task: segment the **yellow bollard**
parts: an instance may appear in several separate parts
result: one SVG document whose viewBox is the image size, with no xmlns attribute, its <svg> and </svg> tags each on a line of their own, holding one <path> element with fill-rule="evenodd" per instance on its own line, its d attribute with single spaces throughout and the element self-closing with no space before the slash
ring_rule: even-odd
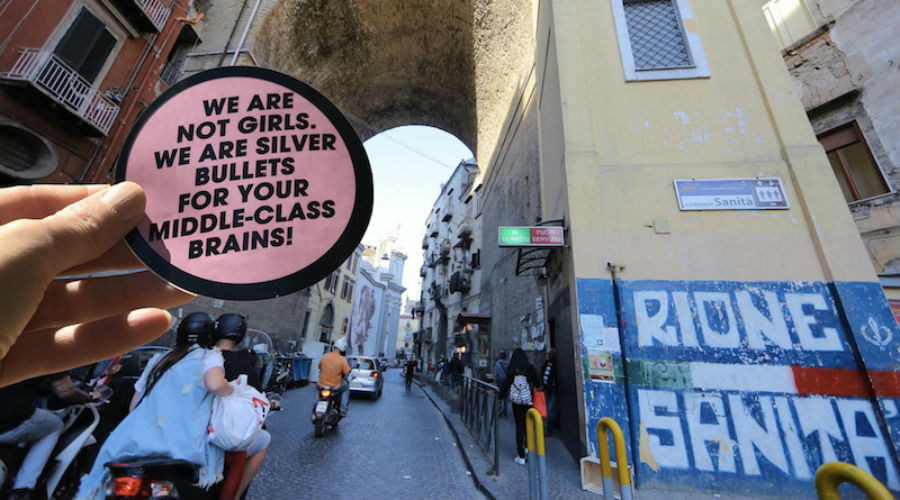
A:
<svg viewBox="0 0 900 500">
<path fill-rule="evenodd" d="M 612 432 L 617 462 L 618 473 L 623 500 L 632 500 L 631 484 L 625 445 L 624 436 L 620 427 L 612 418 L 604 417 L 598 423 L 596 429 L 603 481 L 604 496 L 606 500 L 613 500 L 612 470 L 608 444 L 607 431 Z"/>
<path fill-rule="evenodd" d="M 814 481 L 819 500 L 840 500 L 839 486 L 847 481 L 860 489 L 870 500 L 894 500 L 891 494 L 885 486 L 870 474 L 853 465 L 841 462 L 829 462 L 821 466 L 816 472 Z"/>
<path fill-rule="evenodd" d="M 543 420 L 538 410 L 533 408 L 528 410 L 526 417 L 526 443 L 528 451 L 529 481 L 529 490 L 530 500 L 548 500 L 546 469 L 545 447 L 543 427 Z"/>
</svg>

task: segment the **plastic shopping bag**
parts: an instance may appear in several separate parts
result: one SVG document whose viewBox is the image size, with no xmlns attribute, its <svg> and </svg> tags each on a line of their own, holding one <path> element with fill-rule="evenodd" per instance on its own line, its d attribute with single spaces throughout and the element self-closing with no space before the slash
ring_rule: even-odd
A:
<svg viewBox="0 0 900 500">
<path fill-rule="evenodd" d="M 216 397 L 213 403 L 208 432 L 208 436 L 211 443 L 227 451 L 245 450 L 252 444 L 261 428 L 268 414 L 270 405 L 266 397 L 247 383 L 247 375 L 242 375 L 231 383 L 235 390 L 231 395 L 224 397 Z"/>
<path fill-rule="evenodd" d="M 547 408 L 545 395 L 543 391 L 539 389 L 535 389 L 533 397 L 533 408 L 537 409 L 540 414 L 542 418 L 547 419 Z"/>
</svg>

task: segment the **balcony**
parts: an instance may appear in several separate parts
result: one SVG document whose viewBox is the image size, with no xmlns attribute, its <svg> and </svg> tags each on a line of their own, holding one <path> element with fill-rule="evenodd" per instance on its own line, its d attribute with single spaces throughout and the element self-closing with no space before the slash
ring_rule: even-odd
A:
<svg viewBox="0 0 900 500">
<path fill-rule="evenodd" d="M 112 0 L 112 2 L 119 11 L 133 24 L 139 29 L 145 32 L 160 32 L 163 28 L 170 14 L 171 9 L 165 4 L 163 0 Z"/>
<path fill-rule="evenodd" d="M 427 267 L 428 266 L 424 265 L 420 268 L 420 272 L 419 276 L 421 277 L 424 278 L 427 276 Z"/>
<path fill-rule="evenodd" d="M 25 82 L 61 106 L 102 135 L 107 134 L 119 110 L 119 106 L 99 93 L 91 84 L 49 51 L 31 48 L 23 48 L 18 59 L 10 71 L 0 73 L 0 81 L 15 82 Z"/>
</svg>

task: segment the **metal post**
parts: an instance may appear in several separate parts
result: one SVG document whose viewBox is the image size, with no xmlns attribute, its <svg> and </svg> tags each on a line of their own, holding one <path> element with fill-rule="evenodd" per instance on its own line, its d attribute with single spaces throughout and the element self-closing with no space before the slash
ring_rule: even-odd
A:
<svg viewBox="0 0 900 500">
<path fill-rule="evenodd" d="M 533 408 L 528 410 L 526 417 L 526 439 L 528 450 L 529 484 L 530 498 L 533 500 L 548 500 L 546 469 L 545 446 L 543 430 L 543 421 L 541 415 L 536 409 Z"/>
<path fill-rule="evenodd" d="M 819 500 L 840 500 L 839 486 L 843 483 L 848 482 L 856 486 L 871 500 L 891 500 L 892 496 L 889 490 L 873 476 L 853 465 L 841 462 L 829 462 L 821 466 L 816 472 L 814 482 Z"/>
<path fill-rule="evenodd" d="M 632 491 L 628 463 L 628 459 L 625 449 L 624 437 L 621 428 L 612 418 L 605 417 L 597 423 L 596 431 L 598 442 L 598 452 L 601 464 L 602 481 L 605 500 L 613 500 L 614 496 L 610 455 L 607 434 L 607 430 L 612 433 L 617 462 L 617 467 L 620 484 L 622 500 L 632 500 Z"/>
</svg>

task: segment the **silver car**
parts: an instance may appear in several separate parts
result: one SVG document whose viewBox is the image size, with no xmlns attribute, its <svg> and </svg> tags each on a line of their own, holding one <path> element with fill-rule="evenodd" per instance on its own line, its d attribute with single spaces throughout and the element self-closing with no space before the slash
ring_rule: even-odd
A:
<svg viewBox="0 0 900 500">
<path fill-rule="evenodd" d="M 351 369 L 351 375 L 353 378 L 350 383 L 350 392 L 368 393 L 371 400 L 375 401 L 381 396 L 383 388 L 383 374 L 379 364 L 376 358 L 360 356 L 349 356 L 347 360 Z"/>
</svg>

